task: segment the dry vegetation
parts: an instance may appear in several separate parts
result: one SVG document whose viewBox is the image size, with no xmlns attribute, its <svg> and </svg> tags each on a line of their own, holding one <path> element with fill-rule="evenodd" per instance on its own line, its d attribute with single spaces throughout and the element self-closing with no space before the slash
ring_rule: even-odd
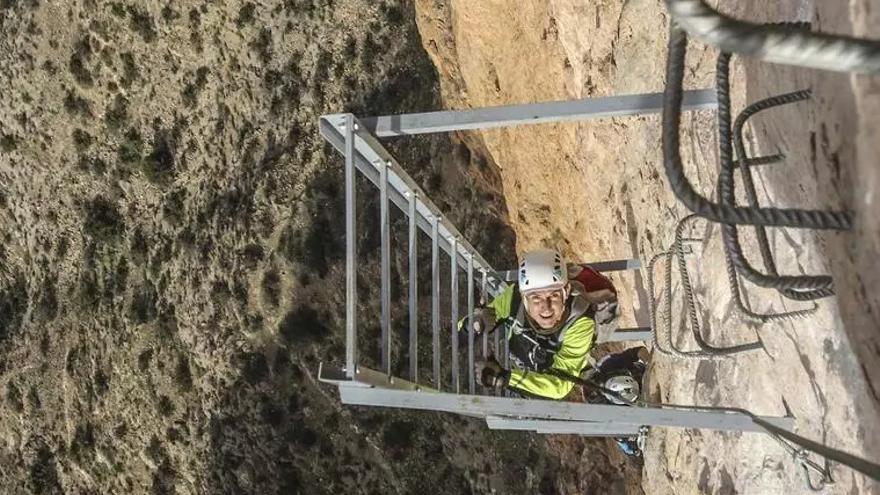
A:
<svg viewBox="0 0 880 495">
<path fill-rule="evenodd" d="M 6 493 L 376 493 L 551 492 L 566 470 L 540 437 L 488 432 L 480 422 L 438 415 L 341 407 L 332 389 L 314 382 L 318 361 L 339 361 L 342 356 L 343 299 L 341 162 L 317 135 L 317 115 L 348 110 L 363 115 L 439 108 L 437 74 L 420 45 L 411 2 L 350 0 L 122 2 L 0 1 L 0 285 L 0 485 Z M 393 143 L 395 151 L 437 202 L 495 264 L 511 264 L 514 246 L 494 169 L 446 136 Z M 376 330 L 375 288 L 377 236 L 368 230 L 378 216 L 375 200 L 361 194 L 359 208 L 363 329 Z M 599 453 L 596 477 L 613 477 L 613 469 Z M 398 294 L 403 264 L 394 268 Z"/>
</svg>

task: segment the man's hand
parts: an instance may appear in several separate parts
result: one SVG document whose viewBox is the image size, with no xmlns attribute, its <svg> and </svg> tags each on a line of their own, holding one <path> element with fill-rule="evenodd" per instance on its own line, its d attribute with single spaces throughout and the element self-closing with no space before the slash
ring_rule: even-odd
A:
<svg viewBox="0 0 880 495">
<path fill-rule="evenodd" d="M 480 377 L 480 381 L 483 386 L 489 388 L 493 388 L 506 386 L 510 375 L 509 371 L 504 369 L 494 356 L 490 356 L 487 360 L 477 360 L 475 363 L 475 372 Z"/>
<path fill-rule="evenodd" d="M 496 312 L 494 308 L 488 307 L 484 307 L 475 309 L 472 316 L 473 320 L 474 330 L 478 335 L 491 330 L 495 326 L 496 320 Z"/>
<path fill-rule="evenodd" d="M 594 319 L 599 324 L 606 325 L 612 322 L 618 315 L 618 303 L 614 301 L 599 303 L 596 307 Z"/>
<path fill-rule="evenodd" d="M 478 307 L 474 309 L 473 313 L 459 320 L 457 328 L 459 332 L 467 332 L 469 321 L 473 321 L 474 327 L 475 335 L 480 335 L 484 332 L 492 331 L 496 324 L 496 313 L 494 308 L 488 307 Z"/>
</svg>

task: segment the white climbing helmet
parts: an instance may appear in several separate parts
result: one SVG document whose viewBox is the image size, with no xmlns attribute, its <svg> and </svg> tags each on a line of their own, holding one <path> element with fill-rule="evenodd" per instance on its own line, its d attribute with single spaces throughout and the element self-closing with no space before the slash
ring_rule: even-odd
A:
<svg viewBox="0 0 880 495">
<path fill-rule="evenodd" d="M 606 380 L 603 387 L 613 393 L 603 393 L 608 400 L 615 404 L 622 405 L 636 401 L 640 393 L 640 385 L 631 375 L 625 374 L 612 377 Z"/>
<path fill-rule="evenodd" d="M 520 263 L 518 280 L 520 292 L 524 294 L 530 291 L 560 288 L 564 288 L 568 281 L 566 264 L 560 253 L 550 249 L 540 249 L 525 253 Z"/>
</svg>

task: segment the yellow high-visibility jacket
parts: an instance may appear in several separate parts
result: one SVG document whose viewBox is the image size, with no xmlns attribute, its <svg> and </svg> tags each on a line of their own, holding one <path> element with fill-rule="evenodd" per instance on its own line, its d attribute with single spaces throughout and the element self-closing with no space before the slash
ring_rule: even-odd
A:
<svg viewBox="0 0 880 495">
<path fill-rule="evenodd" d="M 586 365 L 589 353 L 594 343 L 595 321 L 585 314 L 589 305 L 582 295 L 582 288 L 578 282 L 572 282 L 572 292 L 567 302 L 569 313 L 567 320 L 557 332 L 556 337 L 561 344 L 553 357 L 551 368 L 572 376 L 579 376 Z M 528 394 L 553 399 L 562 399 L 570 393 L 574 385 L 572 382 L 549 373 L 511 368 L 508 388 L 524 392 Z M 506 319 L 510 325 L 514 321 L 526 328 L 530 326 L 529 318 L 525 317 L 524 301 L 520 303 L 516 315 L 511 314 L 514 297 L 515 286 L 511 285 L 488 305 L 496 311 L 496 323 Z"/>
</svg>

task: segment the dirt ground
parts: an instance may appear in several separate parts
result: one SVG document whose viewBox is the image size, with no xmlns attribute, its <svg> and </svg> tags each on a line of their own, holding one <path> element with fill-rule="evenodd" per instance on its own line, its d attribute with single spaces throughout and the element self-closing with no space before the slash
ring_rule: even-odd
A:
<svg viewBox="0 0 880 495">
<path fill-rule="evenodd" d="M 717 344 L 743 343 L 760 336 L 766 349 L 720 361 L 681 360 L 655 354 L 651 383 L 653 395 L 671 403 L 742 406 L 762 415 L 794 415 L 797 432 L 876 461 L 880 424 L 878 410 L 877 271 L 872 265 L 877 253 L 877 111 L 876 79 L 802 70 L 737 59 L 732 77 L 734 112 L 760 97 L 811 87 L 813 100 L 757 116 L 746 131 L 751 154 L 786 153 L 786 162 L 759 169 L 757 182 L 762 204 L 855 210 L 857 228 L 847 233 L 813 232 L 794 229 L 769 229 L 782 273 L 833 274 L 838 297 L 821 300 L 816 314 L 798 322 L 758 324 L 739 315 L 729 296 L 718 228 L 698 221 L 693 235 L 706 238 L 689 260 L 705 336 Z M 585 2 L 547 0 L 516 4 L 449 0 L 445 2 L 418 1 L 419 26 L 426 47 L 440 73 L 444 101 L 450 109 L 662 90 L 667 20 L 661 0 Z M 568 257 L 584 261 L 634 256 L 646 261 L 669 246 L 676 222 L 687 213 L 669 191 L 661 168 L 659 116 L 646 116 L 570 124 L 534 126 L 472 133 L 465 140 L 486 149 L 498 165 L 519 251 L 543 244 L 559 247 Z M 763 435 L 710 433 L 688 430 L 654 430 L 649 441 L 642 485 L 648 493 L 808 493 L 802 473 L 780 447 Z M 848 10 L 833 1 L 738 2 L 723 5 L 726 12 L 755 21 L 809 20 L 815 30 L 880 37 L 875 30 L 878 2 L 852 1 Z M 714 112 L 700 112 L 684 119 L 683 150 L 688 176 L 705 195 L 713 195 L 717 171 L 717 133 Z M 716 51 L 692 42 L 685 81 L 689 88 L 713 87 Z M 878 485 L 844 467 L 834 467 L 835 484 L 826 493 L 867 493 L 879 490 Z M 745 284 L 751 309 L 759 312 L 789 310 L 807 306 Z M 695 348 L 678 305 L 673 312 L 675 339 L 681 347 Z M 634 314 L 645 310 L 634 289 L 624 293 Z M 754 264 L 759 260 L 751 233 L 745 232 L 745 250 Z M 680 283 L 674 280 L 674 299 L 681 300 Z"/>
</svg>

